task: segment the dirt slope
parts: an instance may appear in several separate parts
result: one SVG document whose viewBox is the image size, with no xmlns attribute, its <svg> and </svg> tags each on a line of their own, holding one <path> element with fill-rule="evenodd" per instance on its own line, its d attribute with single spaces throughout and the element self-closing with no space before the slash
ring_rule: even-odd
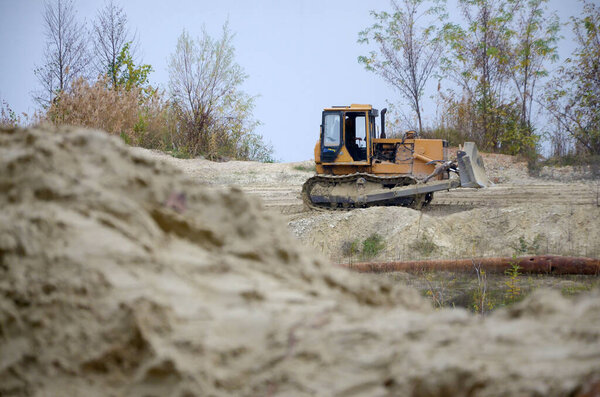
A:
<svg viewBox="0 0 600 397">
<path fill-rule="evenodd" d="M 363 241 L 374 233 L 380 234 L 385 242 L 385 248 L 377 258 L 392 260 L 406 260 L 429 257 L 448 258 L 465 258 L 481 256 L 512 256 L 524 241 L 526 253 L 550 253 L 600 257 L 600 207 L 594 207 L 549 205 L 528 205 L 495 208 L 491 207 L 474 208 L 443 215 L 404 208 L 370 208 L 338 213 L 322 213 L 288 222 L 295 235 L 308 245 L 316 247 L 334 261 L 342 262 L 348 259 L 342 256 L 344 246 L 355 241 Z"/>
<path fill-rule="evenodd" d="M 0 396 L 150 396 L 265 395 L 271 396 L 500 395 L 580 395 L 600 386 L 600 297 L 596 291 L 572 302 L 550 292 L 539 292 L 511 309 L 481 319 L 460 310 L 434 311 L 416 292 L 381 280 L 332 268 L 320 256 L 301 247 L 278 217 L 262 210 L 259 201 L 233 188 L 215 188 L 197 183 L 173 167 L 136 154 L 119 141 L 98 131 L 45 129 L 0 131 Z"/>
</svg>

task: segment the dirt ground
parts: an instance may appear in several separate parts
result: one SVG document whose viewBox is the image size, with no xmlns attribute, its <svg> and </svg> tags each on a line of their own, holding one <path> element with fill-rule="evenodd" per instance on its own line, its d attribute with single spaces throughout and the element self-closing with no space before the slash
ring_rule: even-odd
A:
<svg viewBox="0 0 600 397">
<path fill-rule="evenodd" d="M 569 300 L 556 291 L 538 290 L 523 301 L 481 317 L 462 309 L 436 309 L 414 289 L 389 277 L 358 274 L 331 266 L 331 260 L 309 245 L 311 233 L 326 230 L 310 225 L 298 234 L 309 246 L 301 245 L 292 233 L 300 220 L 322 225 L 370 215 L 367 210 L 338 215 L 287 211 L 297 205 L 294 193 L 307 174 L 288 164 L 214 163 L 170 159 L 138 149 L 133 151 L 119 139 L 100 132 L 69 128 L 42 127 L 28 130 L 0 130 L 0 396 L 298 396 L 588 396 L 600 393 L 600 292 L 596 289 Z M 442 219 L 462 214 L 451 209 L 428 215 L 391 209 L 388 214 L 372 208 L 374 215 L 388 219 L 372 226 L 380 229 L 393 213 L 399 228 L 414 228 L 415 217 L 433 233 L 457 233 L 448 220 L 439 229 L 425 217 Z M 598 233 L 584 217 L 575 219 L 573 227 L 588 227 L 589 233 Z M 275 187 L 275 201 L 265 204 L 259 197 Z M 391 225 L 387 239 L 397 238 Z M 439 240 L 439 246 L 449 250 L 446 240 Z M 468 233 L 468 223 L 457 223 Z M 335 249 L 321 248 L 325 254 Z"/>
<path fill-rule="evenodd" d="M 237 186 L 247 193 L 259 197 L 267 210 L 284 216 L 292 233 L 307 245 L 322 253 L 336 263 L 357 259 L 349 257 L 344 247 L 356 240 L 361 241 L 376 233 L 383 237 L 385 248 L 373 260 L 405 260 L 427 258 L 460 258 L 478 256 L 510 256 L 515 253 L 524 254 L 541 253 L 586 256 L 600 256 L 600 179 L 586 179 L 588 175 L 570 167 L 552 170 L 543 169 L 541 173 L 545 177 L 529 177 L 526 164 L 511 156 L 496 154 L 483 154 L 486 170 L 494 185 L 485 189 L 460 189 L 436 193 L 431 204 L 422 211 L 398 207 L 379 207 L 340 212 L 306 211 L 300 199 L 302 183 L 314 173 L 312 161 L 268 164 L 235 161 L 218 163 L 198 159 L 186 160 L 173 158 L 163 153 L 136 148 L 139 153 L 172 164 L 196 180 L 210 185 Z M 571 182 L 563 182 L 565 175 L 571 175 Z M 561 175 L 553 179 L 551 175 Z"/>
</svg>

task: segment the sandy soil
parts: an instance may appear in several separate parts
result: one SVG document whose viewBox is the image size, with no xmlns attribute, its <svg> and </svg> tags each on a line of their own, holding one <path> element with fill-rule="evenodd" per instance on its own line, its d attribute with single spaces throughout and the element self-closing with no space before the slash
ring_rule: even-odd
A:
<svg viewBox="0 0 600 397">
<path fill-rule="evenodd" d="M 243 191 L 260 198 L 266 209 L 284 215 L 292 232 L 306 244 L 335 261 L 346 261 L 342 247 L 355 240 L 363 240 L 374 233 L 380 233 L 384 238 L 386 247 L 376 259 L 416 259 L 426 257 L 448 258 L 478 256 L 512 255 L 522 241 L 544 253 L 591 256 L 600 256 L 600 179 L 583 179 L 586 175 L 570 167 L 542 172 L 546 177 L 534 178 L 529 176 L 526 164 L 511 156 L 496 154 L 483 154 L 487 172 L 494 185 L 485 189 L 459 189 L 435 194 L 433 202 L 423 212 L 405 208 L 384 207 L 361 209 L 345 212 L 327 212 L 307 211 L 299 198 L 303 182 L 312 175 L 312 162 L 266 164 L 236 161 L 219 163 L 196 159 L 188 160 L 176 159 L 159 152 L 136 148 L 139 154 L 172 164 L 196 180 L 211 185 L 240 187 Z M 412 248 L 423 240 L 432 241 L 436 246 L 432 252 L 422 252 Z M 567 174 L 572 176 L 571 183 L 561 182 Z M 561 176 L 557 179 L 548 178 L 552 174 Z"/>
<path fill-rule="evenodd" d="M 99 132 L 48 127 L 28 130 L 0 130 L 0 380 L 0 396 L 375 396 L 588 396 L 600 391 L 600 296 L 597 290 L 570 301 L 550 291 L 539 291 L 517 305 L 481 318 L 461 309 L 435 310 L 414 290 L 382 278 L 361 275 L 333 267 L 322 255 L 299 244 L 276 211 L 265 211 L 259 199 L 236 188 L 207 186 L 203 177 L 210 174 L 213 181 L 227 181 L 227 166 L 247 170 L 249 186 L 257 179 L 268 185 L 280 178 L 286 181 L 303 176 L 286 165 L 208 164 L 194 175 L 131 150 L 118 139 Z M 261 169 L 279 170 L 266 177 Z M 314 219 L 321 215 L 308 213 L 302 219 Z M 204 164 L 195 160 L 181 164 Z"/>
</svg>

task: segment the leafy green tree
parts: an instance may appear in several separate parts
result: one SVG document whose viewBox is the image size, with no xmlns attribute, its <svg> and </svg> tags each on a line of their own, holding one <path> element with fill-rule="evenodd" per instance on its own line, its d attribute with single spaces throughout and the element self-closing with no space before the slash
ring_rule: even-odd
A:
<svg viewBox="0 0 600 397">
<path fill-rule="evenodd" d="M 557 15 L 547 15 L 545 8 L 546 0 L 459 0 L 459 5 L 464 17 L 464 24 L 448 23 L 444 26 L 444 36 L 450 50 L 442 60 L 442 69 L 462 90 L 458 100 L 455 95 L 443 95 L 447 109 L 460 108 L 466 110 L 467 117 L 460 117 L 469 122 L 467 135 L 485 149 L 512 154 L 525 154 L 534 159 L 539 139 L 532 121 L 532 110 L 535 91 L 541 78 L 548 76 L 547 63 L 557 59 L 556 44 L 558 40 L 559 24 Z"/>
<path fill-rule="evenodd" d="M 498 118 L 502 114 L 497 107 L 503 103 L 504 92 L 507 88 L 509 56 L 509 40 L 512 33 L 510 26 L 513 16 L 520 7 L 520 1 L 502 0 L 459 0 L 459 6 L 465 21 L 465 27 L 455 23 L 447 23 L 444 27 L 444 38 L 450 49 L 449 55 L 442 58 L 442 70 L 458 84 L 473 107 L 471 111 L 476 112 L 475 123 L 471 132 L 477 142 L 484 144 L 484 148 L 499 151 L 501 146 L 501 131 L 494 127 L 498 125 Z"/>
<path fill-rule="evenodd" d="M 595 155 L 600 154 L 600 7 L 591 2 L 584 2 L 584 15 L 580 17 L 573 17 L 571 21 L 572 28 L 577 42 L 577 47 L 572 55 L 558 71 L 557 76 L 548 84 L 546 93 L 544 97 L 544 105 L 559 126 L 571 136 L 584 151 Z"/>
<path fill-rule="evenodd" d="M 533 132 L 532 109 L 536 89 L 541 78 L 548 76 L 547 63 L 558 59 L 557 50 L 557 43 L 559 38 L 560 26 L 558 17 L 555 13 L 548 15 L 544 8 L 549 0 L 528 0 L 522 8 L 516 18 L 516 25 L 512 35 L 510 51 L 509 71 L 519 97 L 520 107 L 520 116 L 521 124 L 526 127 L 531 136 Z"/>
<path fill-rule="evenodd" d="M 536 156 L 536 146 L 539 140 L 539 136 L 533 133 L 521 120 L 521 105 L 518 100 L 513 100 L 500 103 L 492 102 L 488 103 L 487 112 L 487 118 L 488 128 L 499 136 L 501 148 L 499 149 L 504 153 L 512 155 L 523 154 L 528 156 L 533 161 Z"/>
<path fill-rule="evenodd" d="M 376 22 L 370 27 L 359 33 L 359 43 L 369 44 L 373 42 L 377 49 L 372 51 L 366 56 L 361 56 L 357 59 L 364 65 L 366 69 L 379 75 L 390 85 L 396 89 L 409 103 L 417 118 L 419 132 L 423 132 L 422 113 L 422 100 L 425 86 L 437 65 L 441 47 L 441 43 L 436 35 L 436 31 L 432 23 L 427 24 L 426 17 L 441 14 L 442 8 L 437 1 L 429 2 L 431 6 L 424 9 L 425 0 L 391 0 L 392 12 L 382 12 L 370 11 Z"/>
<path fill-rule="evenodd" d="M 136 65 L 130 52 L 131 43 L 129 42 L 124 44 L 118 56 L 117 56 L 114 68 L 109 69 L 108 76 L 114 82 L 115 86 L 129 90 L 134 87 L 142 88 L 147 94 L 151 94 L 155 90 L 149 85 L 148 76 L 153 70 L 150 64 Z"/>
</svg>

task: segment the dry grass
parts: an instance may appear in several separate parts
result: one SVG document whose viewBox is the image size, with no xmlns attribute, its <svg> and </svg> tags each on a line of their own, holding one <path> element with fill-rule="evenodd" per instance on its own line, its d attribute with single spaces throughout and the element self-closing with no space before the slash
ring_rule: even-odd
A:
<svg viewBox="0 0 600 397">
<path fill-rule="evenodd" d="M 112 89 L 107 77 L 98 79 L 93 85 L 82 79 L 77 80 L 68 92 L 64 92 L 54 100 L 47 113 L 47 119 L 56 124 L 68 124 L 104 130 L 112 134 L 121 136 L 128 144 L 161 149 L 165 149 L 169 135 L 169 120 L 167 106 L 158 93 L 146 94 L 143 89 L 136 87 L 129 89 Z"/>
<path fill-rule="evenodd" d="M 273 161 L 273 150 L 271 146 L 264 143 L 261 136 L 253 132 L 253 126 L 242 128 L 238 125 L 221 124 L 219 128 L 207 128 L 206 142 L 201 142 L 200 133 L 192 126 L 186 124 L 175 106 L 170 101 L 163 99 L 159 91 L 134 86 L 129 88 L 121 87 L 114 88 L 107 77 L 102 77 L 92 84 L 83 79 L 76 80 L 70 89 L 56 97 L 46 114 L 46 120 L 58 125 L 65 124 L 100 129 L 121 137 L 128 144 L 175 153 L 179 157 L 187 157 L 201 155 L 213 160 L 228 158 L 235 158 L 243 160 Z"/>
<path fill-rule="evenodd" d="M 6 101 L 2 100 L 0 102 L 0 127 L 9 128 L 17 126 L 20 122 L 19 118 Z"/>
</svg>

